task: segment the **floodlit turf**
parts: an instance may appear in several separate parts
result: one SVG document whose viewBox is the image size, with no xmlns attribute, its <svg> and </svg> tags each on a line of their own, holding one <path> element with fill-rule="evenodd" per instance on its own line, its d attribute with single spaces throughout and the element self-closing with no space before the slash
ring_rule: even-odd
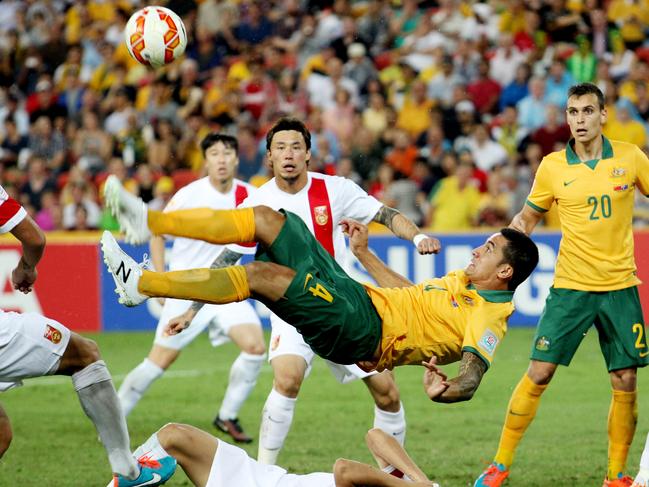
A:
<svg viewBox="0 0 649 487">
<path fill-rule="evenodd" d="M 422 369 L 418 367 L 399 368 L 396 372 L 408 421 L 407 447 L 411 455 L 428 474 L 446 487 L 469 486 L 495 452 L 506 405 L 513 388 L 526 367 L 532 329 L 512 329 L 502 345 L 495 362 L 473 400 L 459 405 L 435 405 L 424 396 L 421 384 Z M 599 486 L 606 469 L 606 421 L 610 396 L 610 387 L 594 333 L 590 332 L 570 368 L 562 368 L 544 396 L 538 415 L 523 441 L 508 485 L 512 487 L 539 486 Z M 0 463 L 0 486 L 76 487 L 105 486 L 110 479 L 110 469 L 92 425 L 83 414 L 68 378 L 31 379 L 25 387 L 2 394 L 0 399 L 12 420 L 14 439 L 10 449 Z M 317 360 L 313 372 L 304 385 L 298 404 L 292 429 L 279 463 L 293 472 L 329 471 L 337 456 L 371 462 L 362 440 L 365 431 L 372 426 L 373 405 L 362 382 L 340 386 L 332 377 L 323 361 Z M 213 432 L 211 421 L 223 396 L 229 367 L 237 352 L 231 344 L 212 350 L 204 336 L 185 350 L 169 373 L 154 385 L 128 419 L 134 448 L 158 428 L 169 421 L 186 422 Z M 120 383 L 125 373 L 140 362 L 149 349 L 153 335 L 141 333 L 95 335 L 111 371 Z M 256 439 L 246 450 L 256 456 L 260 412 L 272 380 L 271 369 L 267 364 L 262 370 L 258 385 L 241 413 L 242 424 Z M 649 426 L 649 378 L 644 370 L 640 375 L 640 413 L 637 434 L 630 455 L 630 469 L 634 474 Z M 168 486 L 191 485 L 180 469 Z M 449 376 L 455 373 L 456 367 L 448 367 Z"/>
</svg>

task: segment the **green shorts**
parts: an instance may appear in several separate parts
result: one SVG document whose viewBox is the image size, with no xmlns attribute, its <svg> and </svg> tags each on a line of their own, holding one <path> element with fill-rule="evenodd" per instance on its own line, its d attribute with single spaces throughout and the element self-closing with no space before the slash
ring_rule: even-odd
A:
<svg viewBox="0 0 649 487">
<path fill-rule="evenodd" d="M 364 287 L 347 275 L 330 254 L 324 249 L 297 215 L 280 209 L 286 217 L 285 223 L 276 239 L 268 249 L 259 248 L 255 260 L 272 262 L 292 268 L 296 274 L 282 300 L 265 303 L 273 312 L 296 328 L 302 335 L 305 341 L 319 356 L 340 364 L 350 364 L 372 358 L 381 338 L 381 320 Z"/>
<path fill-rule="evenodd" d="M 594 325 L 597 330 L 601 349 L 609 371 L 621 369 L 646 366 L 648 362 L 649 349 L 647 342 L 640 300 L 636 285 L 625 289 L 603 292 L 594 292 L 551 288 L 538 325 L 532 348 L 531 359 L 569 366 L 573 356 L 590 327 Z"/>
</svg>

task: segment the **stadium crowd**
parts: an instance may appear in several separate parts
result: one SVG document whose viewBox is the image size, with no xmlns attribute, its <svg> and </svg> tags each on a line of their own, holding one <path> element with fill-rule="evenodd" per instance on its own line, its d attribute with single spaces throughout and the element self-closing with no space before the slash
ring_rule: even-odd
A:
<svg viewBox="0 0 649 487">
<path fill-rule="evenodd" d="M 311 170 L 352 178 L 374 196 L 433 232 L 505 225 L 522 206 L 542 156 L 565 146 L 570 134 L 563 114 L 569 86 L 577 82 L 594 82 L 606 93 L 608 117 L 604 135 L 648 149 L 649 85 L 649 0 L 465 0 L 249 0 L 157 1 L 182 15 L 188 34 L 187 54 L 165 69 L 151 70 L 131 59 L 123 39 L 123 29 L 131 13 L 146 3 L 135 0 L 3 0 L 0 4 L 0 180 L 11 196 L 20 201 L 44 230 L 117 229 L 117 224 L 101 204 L 101 186 L 108 175 L 116 174 L 128 188 L 159 210 L 176 190 L 202 173 L 201 139 L 212 130 L 236 135 L 239 143 L 239 178 L 259 186 L 269 178 L 263 134 L 278 117 L 288 114 L 306 121 L 312 134 Z M 639 197 L 634 220 L 638 227 L 649 225 L 649 203 Z M 556 214 L 548 212 L 546 226 L 557 227 Z"/>
</svg>

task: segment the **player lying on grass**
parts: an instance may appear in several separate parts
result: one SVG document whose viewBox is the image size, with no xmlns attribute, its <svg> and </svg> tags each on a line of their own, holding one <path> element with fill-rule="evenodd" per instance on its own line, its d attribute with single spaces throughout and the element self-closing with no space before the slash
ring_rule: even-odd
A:
<svg viewBox="0 0 649 487">
<path fill-rule="evenodd" d="M 367 227 L 351 220 L 344 221 L 353 252 L 381 287 L 360 284 L 346 274 L 309 232 L 300 218 L 289 212 L 276 211 L 264 206 L 234 210 L 191 210 L 162 213 L 148 210 L 141 200 L 122 190 L 106 197 L 132 241 L 149 232 L 194 238 L 216 243 L 259 242 L 255 263 L 216 269 L 199 269 L 161 273 L 144 270 L 122 251 L 110 233 L 105 232 L 102 239 L 104 259 L 113 277 L 122 304 L 133 307 L 151 297 L 173 297 L 219 304 L 237 301 L 252 297 L 261 301 L 282 318 L 295 326 L 315 352 L 322 357 L 341 364 L 357 363 L 366 370 L 382 370 L 401 365 L 426 363 L 428 371 L 425 389 L 431 399 L 440 402 L 455 402 L 471 399 L 493 358 L 497 346 L 505 334 L 507 320 L 514 310 L 512 301 L 514 289 L 528 277 L 538 262 L 538 250 L 530 238 L 514 229 L 503 229 L 472 252 L 473 257 L 465 270 L 451 272 L 442 278 L 427 280 L 417 286 L 391 270 L 367 249 Z M 459 376 L 449 381 L 436 366 L 457 361 L 461 362 Z M 181 332 L 185 324 L 177 323 L 169 329 L 170 334 Z"/>
<path fill-rule="evenodd" d="M 173 457 L 183 469 L 193 484 L 198 487 L 220 487 L 243 486 L 274 487 L 353 487 L 357 486 L 396 487 L 439 487 L 437 483 L 431 482 L 394 438 L 377 428 L 370 430 L 366 436 L 366 442 L 380 469 L 352 460 L 338 459 L 333 466 L 333 473 L 314 473 L 302 475 L 290 474 L 278 466 L 262 464 L 249 457 L 245 451 L 192 426 L 172 423 L 166 425 L 153 435 L 133 453 L 141 462 L 154 464 L 161 458 Z"/>
</svg>

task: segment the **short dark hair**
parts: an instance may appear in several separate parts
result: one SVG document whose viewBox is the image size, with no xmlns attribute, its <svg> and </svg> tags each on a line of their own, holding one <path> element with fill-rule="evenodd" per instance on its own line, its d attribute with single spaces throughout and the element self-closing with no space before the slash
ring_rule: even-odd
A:
<svg viewBox="0 0 649 487">
<path fill-rule="evenodd" d="M 201 149 L 204 156 L 207 150 L 214 145 L 219 142 L 220 142 L 225 146 L 234 150 L 238 155 L 238 142 L 236 138 L 232 136 L 215 132 L 211 132 L 202 139 L 201 144 Z"/>
<path fill-rule="evenodd" d="M 605 106 L 605 100 L 604 95 L 597 85 L 591 83 L 585 82 L 587 83 L 582 83 L 571 86 L 568 92 L 568 98 L 573 96 L 580 97 L 585 95 L 592 94 L 596 95 L 599 105 L 600 109 L 603 109 Z"/>
<path fill-rule="evenodd" d="M 522 232 L 511 228 L 503 228 L 499 231 L 507 241 L 507 245 L 503 249 L 503 263 L 509 263 L 513 268 L 513 275 L 508 284 L 508 289 L 513 291 L 523 282 L 528 278 L 538 263 L 539 258 L 538 249 L 532 239 Z"/>
<path fill-rule="evenodd" d="M 269 130 L 266 135 L 266 149 L 270 150 L 273 137 L 277 132 L 284 131 L 296 131 L 302 134 L 307 150 L 311 150 L 311 135 L 305 124 L 298 119 L 290 117 L 282 117 Z"/>
</svg>

